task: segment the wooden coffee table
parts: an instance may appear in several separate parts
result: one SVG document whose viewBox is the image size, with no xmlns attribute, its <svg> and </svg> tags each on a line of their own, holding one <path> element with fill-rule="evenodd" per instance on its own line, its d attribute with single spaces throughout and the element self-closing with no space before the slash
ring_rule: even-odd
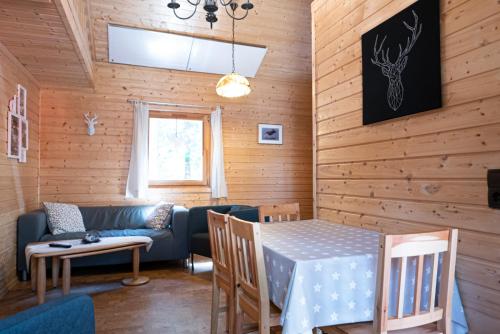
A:
<svg viewBox="0 0 500 334">
<path fill-rule="evenodd" d="M 66 295 L 70 293 L 71 279 L 71 259 L 97 255 L 128 250 L 132 250 L 133 264 L 133 276 L 122 280 L 122 284 L 129 286 L 135 286 L 145 284 L 149 282 L 149 278 L 144 276 L 139 276 L 140 254 L 140 247 L 149 247 L 152 243 L 152 239 L 143 237 L 121 237 L 119 238 L 102 238 L 100 243 L 85 245 L 80 244 L 78 240 L 57 241 L 57 243 L 70 243 L 74 245 L 72 248 L 49 248 L 49 242 L 29 244 L 27 247 L 27 254 L 29 248 L 30 256 L 30 265 L 32 289 L 37 292 L 38 303 L 43 304 L 45 300 L 46 282 L 46 258 L 52 258 L 52 281 L 55 289 L 57 285 L 61 260 L 63 264 L 62 280 L 63 294 Z"/>
</svg>

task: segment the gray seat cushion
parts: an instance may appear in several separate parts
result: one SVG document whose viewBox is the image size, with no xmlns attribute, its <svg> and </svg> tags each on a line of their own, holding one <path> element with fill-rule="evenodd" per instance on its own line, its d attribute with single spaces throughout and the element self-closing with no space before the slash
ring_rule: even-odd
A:
<svg viewBox="0 0 500 334">
<path fill-rule="evenodd" d="M 100 237 L 111 237 L 134 236 L 146 236 L 150 237 L 154 240 L 165 239 L 173 239 L 172 232 L 169 230 L 158 230 L 160 231 L 149 229 L 125 229 L 123 230 L 108 230 L 98 231 Z M 53 241 L 62 240 L 77 239 L 81 239 L 85 236 L 85 232 L 75 232 L 71 233 L 66 233 L 57 235 L 47 234 L 41 237 L 41 241 Z"/>
</svg>

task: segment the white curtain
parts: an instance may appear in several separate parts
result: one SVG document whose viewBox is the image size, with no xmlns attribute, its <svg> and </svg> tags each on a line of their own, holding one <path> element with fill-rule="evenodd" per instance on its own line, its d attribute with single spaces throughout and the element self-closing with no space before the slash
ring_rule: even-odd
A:
<svg viewBox="0 0 500 334">
<path fill-rule="evenodd" d="M 228 196 L 228 194 L 224 170 L 224 155 L 223 146 L 222 123 L 222 112 L 220 106 L 217 106 L 215 111 L 211 112 L 211 132 L 212 146 L 211 169 L 211 186 L 212 198 L 224 198 Z"/>
<path fill-rule="evenodd" d="M 126 198 L 146 198 L 147 194 L 149 181 L 148 176 L 149 163 L 148 150 L 149 122 L 149 108 L 148 104 L 140 102 L 134 102 L 134 123 L 132 145 L 131 156 L 126 191 Z"/>
</svg>

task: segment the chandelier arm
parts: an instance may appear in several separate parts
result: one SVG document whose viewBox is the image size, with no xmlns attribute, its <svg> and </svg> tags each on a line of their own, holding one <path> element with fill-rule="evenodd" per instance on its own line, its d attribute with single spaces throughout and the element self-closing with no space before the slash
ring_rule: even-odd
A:
<svg viewBox="0 0 500 334">
<path fill-rule="evenodd" d="M 226 12 L 232 19 L 236 20 L 240 21 L 238 20 L 242 20 L 245 19 L 248 15 L 249 11 L 247 8 L 245 15 L 244 14 L 241 18 L 240 16 L 239 18 L 234 15 L 234 10 L 232 15 L 231 13 L 230 13 L 227 7 L 227 5 L 225 8 Z"/>
<path fill-rule="evenodd" d="M 197 0 L 196 3 L 194 3 L 189 0 L 187 0 L 188 3 L 194 6 L 198 6 L 201 2 L 201 0 Z"/>
<path fill-rule="evenodd" d="M 225 6 L 231 5 L 229 4 L 233 1 L 232 0 L 228 0 L 228 1 L 226 4 L 223 0 L 219 0 L 222 6 L 227 7 Z"/>
<path fill-rule="evenodd" d="M 197 10 L 198 7 L 196 6 L 195 5 L 193 13 L 190 15 L 186 17 L 182 17 L 180 16 L 176 13 L 176 9 L 173 9 L 174 14 L 178 19 L 185 20 L 192 18 L 195 14 Z"/>
</svg>

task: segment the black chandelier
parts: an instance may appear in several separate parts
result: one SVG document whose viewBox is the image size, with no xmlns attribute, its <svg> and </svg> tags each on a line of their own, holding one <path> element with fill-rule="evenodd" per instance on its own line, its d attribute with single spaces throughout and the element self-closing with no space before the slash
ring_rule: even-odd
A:
<svg viewBox="0 0 500 334">
<path fill-rule="evenodd" d="M 234 20 L 241 20 L 245 19 L 248 15 L 249 11 L 255 7 L 249 0 L 247 0 L 240 6 L 241 10 L 245 11 L 239 18 L 235 13 L 235 12 L 239 6 L 236 0 L 227 0 L 227 3 L 223 0 L 204 0 L 204 4 L 203 9 L 207 12 L 206 17 L 206 21 L 210 23 L 211 29 L 214 23 L 218 21 L 216 14 L 219 8 L 218 1 L 224 7 L 227 14 Z M 168 8 L 172 9 L 176 17 L 180 19 L 185 20 L 189 19 L 195 15 L 196 11 L 202 0 L 186 0 L 188 4 L 194 8 L 192 13 L 186 17 L 182 17 L 177 14 L 176 10 L 180 8 L 181 6 L 177 0 L 170 0 L 170 3 L 167 4 Z M 229 7 L 231 11 L 227 8 Z"/>
</svg>

